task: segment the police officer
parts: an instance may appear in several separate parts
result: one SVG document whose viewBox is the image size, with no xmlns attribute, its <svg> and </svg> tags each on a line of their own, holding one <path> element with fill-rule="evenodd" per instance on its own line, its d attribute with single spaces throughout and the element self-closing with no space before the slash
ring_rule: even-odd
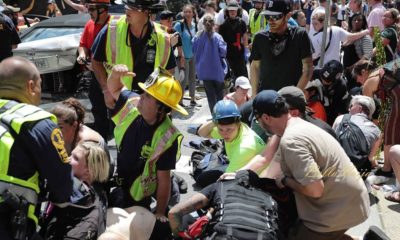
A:
<svg viewBox="0 0 400 240">
<path fill-rule="evenodd" d="M 35 207 L 40 189 L 39 180 L 46 179 L 46 188 L 49 192 L 50 200 L 56 203 L 68 202 L 72 189 L 71 169 L 60 130 L 57 126 L 55 116 L 37 107 L 41 98 L 41 81 L 39 73 L 33 63 L 21 57 L 10 57 L 0 63 L 0 181 L 0 191 L 1 195 L 0 202 L 0 239 L 24 239 L 34 234 L 38 220 L 35 214 Z"/>
<path fill-rule="evenodd" d="M 0 48 L 0 62 L 4 59 L 13 55 L 11 50 L 17 48 L 17 46 L 21 41 L 18 34 L 17 30 L 13 22 L 9 17 L 4 14 L 0 12 L 0 37 L 1 41 Z"/>
<path fill-rule="evenodd" d="M 110 121 L 108 117 L 107 109 L 101 87 L 93 72 L 90 62 L 89 62 L 92 54 L 90 50 L 96 37 L 104 25 L 107 24 L 110 17 L 108 9 L 110 5 L 110 0 L 86 0 L 86 7 L 91 19 L 86 24 L 80 40 L 80 45 L 78 49 L 79 54 L 76 61 L 80 64 L 85 64 L 90 71 L 84 72 L 83 80 L 87 79 L 90 81 L 89 90 L 89 99 L 91 103 L 94 120 L 94 130 L 98 132 L 104 139 L 106 141 L 108 140 Z"/>
<path fill-rule="evenodd" d="M 139 87 L 145 92 L 139 96 L 137 93 L 128 90 L 124 87 L 120 79 L 126 76 L 134 76 L 126 65 L 115 65 L 108 80 L 108 88 L 117 103 L 113 112 L 112 119 L 116 125 L 114 132 L 116 143 L 118 147 L 117 168 L 120 187 L 117 192 L 112 193 L 115 199 L 110 199 L 110 205 L 123 208 L 138 205 L 149 208 L 151 200 L 150 196 L 155 192 L 157 202 L 155 214 L 157 219 L 164 223 L 168 220 L 165 216 L 171 187 L 170 170 L 175 168 L 175 164 L 180 155 L 180 147 L 182 135 L 172 123 L 168 113 L 173 109 L 185 115 L 189 113 L 178 104 L 183 95 L 182 89 L 179 82 L 166 70 L 157 68 L 144 83 L 138 83 Z"/>
<path fill-rule="evenodd" d="M 261 30 L 264 30 L 267 24 L 267 22 L 264 15 L 260 14 L 263 10 L 264 2 L 263 0 L 253 0 L 254 8 L 250 9 L 249 14 L 249 30 L 251 38 L 252 41 L 253 39 L 255 34 Z"/>
<path fill-rule="evenodd" d="M 114 100 L 106 85 L 107 74 L 106 69 L 109 74 L 113 66 L 117 64 L 126 64 L 130 71 L 135 72 L 136 76 L 124 76 L 122 80 L 126 87 L 140 93 L 143 92 L 137 83 L 144 82 L 149 75 L 159 66 L 172 71 L 176 65 L 175 59 L 171 50 L 170 37 L 168 33 L 164 31 L 160 25 L 150 20 L 150 14 L 162 9 L 162 5 L 158 5 L 159 0 L 124 0 L 126 12 L 126 15 L 120 16 L 112 16 L 107 27 L 102 29 L 95 41 L 92 48 L 94 54 L 92 63 L 94 71 L 103 91 L 107 107 L 113 108 L 114 104 Z"/>
</svg>

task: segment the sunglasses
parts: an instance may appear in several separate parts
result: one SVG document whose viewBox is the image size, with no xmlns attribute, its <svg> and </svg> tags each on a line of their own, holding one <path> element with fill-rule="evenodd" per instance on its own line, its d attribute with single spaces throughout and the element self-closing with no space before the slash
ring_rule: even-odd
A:
<svg viewBox="0 0 400 240">
<path fill-rule="evenodd" d="M 265 15 L 265 19 L 266 17 L 267 21 L 272 21 L 270 20 L 276 21 L 281 19 L 285 16 L 284 15 L 282 12 L 281 14 L 275 15 Z"/>
</svg>

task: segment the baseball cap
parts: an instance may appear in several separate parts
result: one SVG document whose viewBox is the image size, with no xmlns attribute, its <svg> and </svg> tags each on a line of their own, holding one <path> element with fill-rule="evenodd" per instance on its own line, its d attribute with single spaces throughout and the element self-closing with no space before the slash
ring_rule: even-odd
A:
<svg viewBox="0 0 400 240">
<path fill-rule="evenodd" d="M 253 101 L 253 110 L 254 114 L 262 114 L 267 113 L 265 114 L 271 115 L 276 112 L 279 108 L 277 101 L 279 98 L 283 98 L 274 90 L 263 90 L 257 94 Z"/>
<path fill-rule="evenodd" d="M 16 13 L 20 12 L 20 8 L 19 7 L 15 7 L 10 5 L 6 5 L 4 9 L 4 10 L 8 10 L 10 12 Z"/>
<path fill-rule="evenodd" d="M 235 82 L 235 88 L 239 86 L 240 88 L 245 89 L 251 89 L 251 86 L 248 78 L 243 76 L 241 76 L 237 78 Z"/>
<path fill-rule="evenodd" d="M 232 0 L 228 2 L 227 5 L 227 10 L 237 10 L 239 9 L 239 5 L 237 1 L 236 0 Z"/>
<path fill-rule="evenodd" d="M 265 4 L 265 10 L 260 14 L 267 15 L 274 15 L 285 14 L 285 15 L 291 11 L 291 5 L 289 0 L 267 0 Z"/>
<path fill-rule="evenodd" d="M 174 13 L 168 10 L 165 10 L 161 12 L 160 15 L 160 19 L 162 20 L 166 20 L 172 17 L 174 17 Z"/>
<path fill-rule="evenodd" d="M 305 106 L 307 105 L 306 98 L 302 90 L 297 87 L 293 86 L 288 86 L 280 89 L 278 92 L 285 100 L 288 105 L 292 108 L 301 110 L 305 110 Z"/>
</svg>

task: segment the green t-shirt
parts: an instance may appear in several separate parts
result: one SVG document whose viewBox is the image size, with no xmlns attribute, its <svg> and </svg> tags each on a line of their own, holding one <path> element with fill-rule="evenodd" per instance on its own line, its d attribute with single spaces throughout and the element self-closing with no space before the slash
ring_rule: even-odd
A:
<svg viewBox="0 0 400 240">
<path fill-rule="evenodd" d="M 241 122 L 241 126 L 238 133 L 237 137 L 233 141 L 229 142 L 225 142 L 225 145 L 227 156 L 230 162 L 225 172 L 233 172 L 240 169 L 248 163 L 253 157 L 261 152 L 265 148 L 265 144 L 263 140 L 252 130 L 248 126 Z M 217 139 L 222 139 L 222 136 L 218 132 L 217 127 L 214 127 L 211 132 L 211 137 Z"/>
</svg>

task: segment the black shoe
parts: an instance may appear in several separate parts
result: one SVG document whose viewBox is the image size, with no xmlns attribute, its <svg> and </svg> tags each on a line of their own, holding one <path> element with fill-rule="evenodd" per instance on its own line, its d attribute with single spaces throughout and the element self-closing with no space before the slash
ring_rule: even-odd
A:
<svg viewBox="0 0 400 240">
<path fill-rule="evenodd" d="M 179 188 L 179 192 L 183 194 L 184 193 L 186 193 L 188 188 L 187 185 L 186 181 L 181 177 L 176 174 L 173 174 L 175 179 L 178 184 Z"/>
<path fill-rule="evenodd" d="M 199 107 L 203 106 L 199 104 L 195 101 L 194 100 L 190 101 L 190 106 L 193 107 Z"/>
<path fill-rule="evenodd" d="M 393 170 L 389 171 L 383 171 L 382 168 L 378 168 L 375 173 L 376 176 L 382 176 L 390 178 L 394 177 L 393 176 Z"/>
</svg>

